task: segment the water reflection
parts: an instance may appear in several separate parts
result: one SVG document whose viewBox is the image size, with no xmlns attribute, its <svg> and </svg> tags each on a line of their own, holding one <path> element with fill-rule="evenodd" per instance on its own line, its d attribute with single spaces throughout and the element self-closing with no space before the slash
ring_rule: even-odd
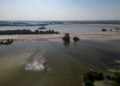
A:
<svg viewBox="0 0 120 86">
<path fill-rule="evenodd" d="M 63 42 L 64 44 L 64 46 L 69 46 L 70 44 L 70 42 Z"/>
</svg>

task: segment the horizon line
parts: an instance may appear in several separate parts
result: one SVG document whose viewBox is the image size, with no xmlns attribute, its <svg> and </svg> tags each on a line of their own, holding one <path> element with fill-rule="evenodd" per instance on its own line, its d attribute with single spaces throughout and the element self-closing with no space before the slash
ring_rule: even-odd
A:
<svg viewBox="0 0 120 86">
<path fill-rule="evenodd" d="M 104 19 L 106 20 L 0 20 L 1 21 L 120 21 L 120 19 L 118 20 L 112 20 L 106 19 L 108 20 Z"/>
</svg>

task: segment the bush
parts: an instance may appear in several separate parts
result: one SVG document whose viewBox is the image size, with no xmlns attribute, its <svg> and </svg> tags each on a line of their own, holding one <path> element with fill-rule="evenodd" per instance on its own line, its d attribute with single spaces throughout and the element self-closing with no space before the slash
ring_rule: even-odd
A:
<svg viewBox="0 0 120 86">
<path fill-rule="evenodd" d="M 106 29 L 101 29 L 102 32 L 106 32 L 108 30 Z"/>
<path fill-rule="evenodd" d="M 93 81 L 94 82 L 96 78 L 96 73 L 92 72 L 87 72 L 87 74 L 86 74 L 89 80 Z"/>
<path fill-rule="evenodd" d="M 70 42 L 70 38 L 69 33 L 66 33 L 64 37 L 63 36 L 63 41 L 69 43 Z"/>
<path fill-rule="evenodd" d="M 89 71 L 91 72 L 86 72 L 88 73 L 84 74 L 83 80 L 85 84 L 85 86 L 94 86 L 94 82 L 97 80 L 104 80 L 104 78 L 103 73 L 99 73 L 95 71 Z"/>
<path fill-rule="evenodd" d="M 75 42 L 79 41 L 79 38 L 78 37 L 74 37 L 73 40 Z"/>
<path fill-rule="evenodd" d="M 86 81 L 85 84 L 85 86 L 94 86 L 93 82 L 91 81 Z"/>
</svg>

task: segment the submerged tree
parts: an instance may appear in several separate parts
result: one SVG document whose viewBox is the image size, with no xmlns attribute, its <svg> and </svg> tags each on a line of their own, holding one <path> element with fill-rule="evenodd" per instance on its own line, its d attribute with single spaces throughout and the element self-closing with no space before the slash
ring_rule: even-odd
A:
<svg viewBox="0 0 120 86">
<path fill-rule="evenodd" d="M 80 41 L 79 40 L 79 38 L 77 37 L 73 37 L 73 41 L 76 42 Z"/>
<path fill-rule="evenodd" d="M 115 28 L 116 30 L 117 33 L 119 30 L 119 28 Z"/>
<path fill-rule="evenodd" d="M 70 38 L 69 33 L 66 33 L 64 37 L 62 38 L 65 43 L 69 43 L 70 42 Z"/>
</svg>

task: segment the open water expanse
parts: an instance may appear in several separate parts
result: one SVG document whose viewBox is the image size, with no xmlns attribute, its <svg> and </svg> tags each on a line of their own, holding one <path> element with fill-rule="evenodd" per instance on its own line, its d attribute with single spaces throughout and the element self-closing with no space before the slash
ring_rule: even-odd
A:
<svg viewBox="0 0 120 86">
<path fill-rule="evenodd" d="M 57 31 L 61 33 L 68 33 L 75 32 L 73 33 L 78 32 L 101 32 L 101 29 L 108 29 L 109 32 L 111 28 L 112 29 L 113 29 L 114 32 L 115 28 L 120 28 L 120 25 L 114 24 L 54 24 L 56 25 L 51 25 L 45 26 L 48 31 L 49 29 Z M 36 30 L 41 26 L 0 26 L 0 30 L 10 30 L 21 29 Z"/>
<path fill-rule="evenodd" d="M 64 45 L 64 43 L 60 42 L 51 42 L 46 41 L 42 42 L 38 41 L 16 41 L 9 45 L 0 45 L 0 86 L 82 86 L 82 76 L 83 74 L 91 69 L 94 69 L 100 72 L 102 72 L 106 74 L 111 73 L 115 70 L 120 70 L 120 42 L 119 40 L 101 41 L 95 41 L 81 40 L 77 43 L 72 43 L 72 42 L 68 45 Z"/>
</svg>

